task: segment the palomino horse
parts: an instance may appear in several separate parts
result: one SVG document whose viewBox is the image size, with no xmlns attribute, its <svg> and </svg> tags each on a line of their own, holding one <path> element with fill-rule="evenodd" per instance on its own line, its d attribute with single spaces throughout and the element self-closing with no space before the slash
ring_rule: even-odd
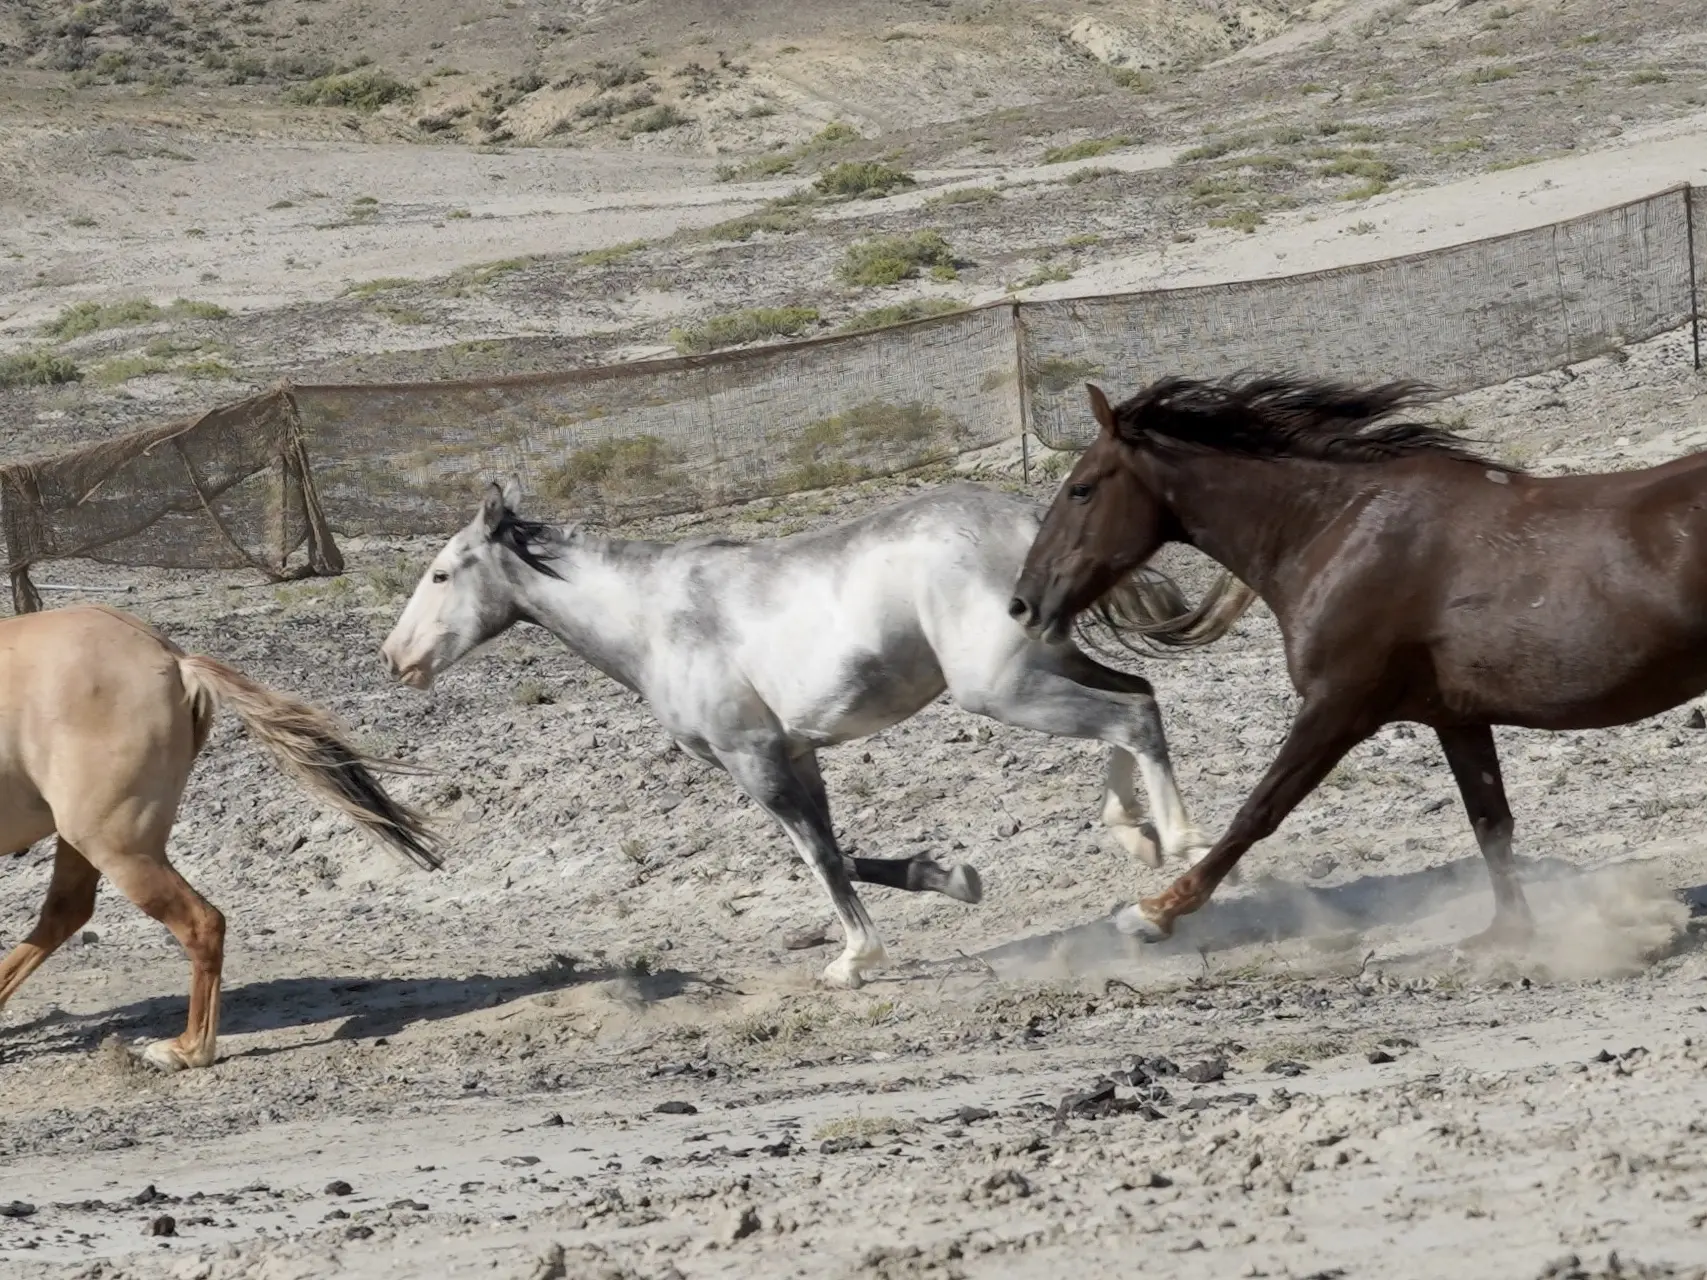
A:
<svg viewBox="0 0 1707 1280">
<path fill-rule="evenodd" d="M 367 758 L 345 742 L 327 715 L 294 698 L 273 692 L 210 657 L 186 654 L 145 623 L 105 606 L 78 606 L 0 620 L 0 849 L 21 850 L 57 831 L 58 840 L 51 882 L 36 928 L 0 962 L 0 1008 L 52 952 L 91 917 L 100 876 L 105 875 L 136 905 L 170 929 L 193 964 L 188 1019 L 183 1035 L 147 1046 L 144 1058 L 164 1070 L 209 1066 L 216 1057 L 225 919 L 170 866 L 165 848 L 190 771 L 220 705 L 229 706 L 290 777 L 426 869 L 440 864 L 421 817 L 387 796 L 369 769 L 396 766 Z"/>
<path fill-rule="evenodd" d="M 1012 725 L 1110 744 L 1103 817 L 1128 849 L 1154 866 L 1161 857 L 1141 830 L 1132 770 L 1141 774 L 1165 854 L 1189 856 L 1205 846 L 1176 791 L 1156 701 L 1148 682 L 1093 662 L 1066 637 L 1032 640 L 1005 615 L 1011 584 L 1040 521 L 1036 507 L 1023 500 L 972 485 L 943 487 L 833 528 L 749 544 L 720 538 L 667 544 L 610 540 L 575 526 L 555 528 L 520 518 L 515 483 L 492 487 L 479 513 L 435 557 L 382 649 L 391 669 L 410 685 L 425 690 L 442 671 L 519 620 L 545 627 L 591 665 L 637 693 L 684 751 L 722 768 L 780 824 L 828 894 L 844 930 L 845 950 L 824 972 L 827 982 L 856 988 L 886 955 L 851 880 L 978 901 L 982 889 L 971 867 L 944 869 L 927 859 L 845 859 L 836 842 L 817 750 L 878 732 L 915 714 L 946 690 L 961 707 Z M 1222 582 L 1193 613 L 1164 578 L 1123 579 L 1105 603 L 1117 621 L 1163 642 L 1194 644 L 1222 633 L 1221 614 L 1242 611 L 1241 584 Z"/>
<path fill-rule="evenodd" d="M 1290 677 L 1303 702 L 1280 752 L 1213 849 L 1163 893 L 1119 912 L 1118 925 L 1151 941 L 1169 935 L 1178 916 L 1200 909 L 1250 845 L 1270 834 L 1350 749 L 1388 722 L 1414 720 L 1437 733 L 1493 880 L 1495 919 L 1471 944 L 1523 944 L 1533 924 L 1511 860 L 1512 820 L 1501 780 L 1492 724 L 1566 731 L 1624 724 L 1662 712 L 1707 689 L 1707 455 L 1630 473 L 1541 478 L 1486 460 L 1445 429 L 1381 420 L 1421 398 L 1422 388 L 1401 382 L 1362 388 L 1290 378 L 1262 377 L 1214 384 L 1170 377 L 1112 408 L 1097 387 L 1088 388 L 1100 435 L 1068 474 L 1025 561 L 1009 611 L 1033 636 L 1054 637 L 1105 589 L 1170 541 L 1196 546 L 1253 588 L 1272 610 L 1282 631 Z"/>
</svg>

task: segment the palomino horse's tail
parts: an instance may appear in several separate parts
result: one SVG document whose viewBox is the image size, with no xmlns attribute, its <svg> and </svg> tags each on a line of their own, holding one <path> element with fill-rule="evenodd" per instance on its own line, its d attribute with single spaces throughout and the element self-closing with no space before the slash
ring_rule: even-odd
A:
<svg viewBox="0 0 1707 1280">
<path fill-rule="evenodd" d="M 1226 635 L 1255 599 L 1254 591 L 1233 575 L 1223 570 L 1194 607 L 1181 589 L 1169 576 L 1146 564 L 1110 590 L 1087 611 L 1127 650 L 1142 651 L 1127 638 L 1134 637 L 1150 651 L 1204 647 Z"/>
<path fill-rule="evenodd" d="M 371 771 L 410 772 L 409 766 L 366 756 L 346 742 L 330 716 L 300 699 L 268 689 L 225 664 L 204 655 L 179 654 L 180 673 L 191 700 L 200 740 L 219 705 L 228 706 L 271 754 L 284 772 L 423 869 L 437 869 L 443 864 L 434 837 L 421 814 L 389 797 Z"/>
</svg>

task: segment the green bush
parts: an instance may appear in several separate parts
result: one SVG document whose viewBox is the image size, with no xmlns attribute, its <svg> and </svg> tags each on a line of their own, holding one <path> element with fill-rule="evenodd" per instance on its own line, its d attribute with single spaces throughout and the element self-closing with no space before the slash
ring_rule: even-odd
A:
<svg viewBox="0 0 1707 1280">
<path fill-rule="evenodd" d="M 1129 145 L 1132 140 L 1124 135 L 1111 137 L 1084 139 L 1078 142 L 1046 150 L 1042 158 L 1042 164 L 1051 165 L 1100 156 Z"/>
<path fill-rule="evenodd" d="M 544 496 L 562 501 L 583 498 L 589 489 L 600 490 L 607 498 L 650 497 L 666 493 L 689 483 L 679 467 L 683 456 L 659 437 L 648 434 L 635 437 L 607 439 L 574 451 L 561 465 L 547 470 L 541 475 L 540 490 Z"/>
<path fill-rule="evenodd" d="M 37 348 L 7 356 L 0 357 L 0 389 L 31 386 L 45 386 L 80 381 L 84 374 L 73 361 L 64 356 Z"/>
<path fill-rule="evenodd" d="M 376 68 L 363 68 L 352 72 L 324 76 L 293 88 L 287 93 L 287 100 L 297 105 L 348 108 L 371 113 L 390 103 L 411 100 L 418 94 L 415 88 Z"/>
<path fill-rule="evenodd" d="M 839 331 L 844 333 L 863 332 L 966 309 L 962 303 L 945 299 L 914 299 L 906 302 L 879 307 L 857 313 L 846 320 L 839 326 Z"/>
<path fill-rule="evenodd" d="M 698 325 L 672 330 L 671 341 L 682 354 L 700 353 L 777 336 L 794 336 L 819 319 L 816 309 L 802 307 L 756 308 L 712 317 Z"/>
<path fill-rule="evenodd" d="M 859 287 L 881 287 L 915 277 L 925 268 L 954 268 L 954 257 L 951 247 L 941 233 L 934 230 L 921 230 L 910 234 L 880 237 L 855 243 L 847 251 L 837 273 L 842 282 Z"/>
<path fill-rule="evenodd" d="M 878 197 L 895 190 L 916 186 L 916 181 L 910 174 L 878 162 L 861 161 L 836 164 L 824 170 L 814 182 L 814 187 L 824 195 L 850 198 L 859 196 Z"/>
</svg>

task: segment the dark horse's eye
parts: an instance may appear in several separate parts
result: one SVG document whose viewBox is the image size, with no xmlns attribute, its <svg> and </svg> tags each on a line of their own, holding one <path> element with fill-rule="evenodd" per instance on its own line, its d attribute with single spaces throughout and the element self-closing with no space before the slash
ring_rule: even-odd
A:
<svg viewBox="0 0 1707 1280">
<path fill-rule="evenodd" d="M 1091 485 L 1081 483 L 1072 485 L 1069 490 L 1069 496 L 1075 500 L 1084 501 L 1090 496 L 1091 490 Z"/>
<path fill-rule="evenodd" d="M 441 584 L 447 581 L 449 576 L 448 571 L 433 571 L 431 581 L 437 584 Z"/>
</svg>

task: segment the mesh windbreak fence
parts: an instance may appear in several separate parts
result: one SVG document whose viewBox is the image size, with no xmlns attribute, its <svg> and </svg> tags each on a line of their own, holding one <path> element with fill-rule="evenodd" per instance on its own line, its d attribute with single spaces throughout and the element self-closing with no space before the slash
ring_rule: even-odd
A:
<svg viewBox="0 0 1707 1280">
<path fill-rule="evenodd" d="M 1702 328 L 1707 325 L 1707 315 L 1702 314 L 1707 305 L 1707 187 L 1693 186 L 1688 190 L 1691 203 L 1691 218 L 1690 235 L 1693 251 L 1691 282 L 1694 301 L 1694 323 L 1693 344 L 1694 364 L 1697 369 L 1703 368 Z"/>
<path fill-rule="evenodd" d="M 892 473 L 1016 437 L 1021 431 L 1013 305 L 1002 304 L 871 333 L 728 354 L 487 381 L 293 388 L 316 488 L 332 529 L 353 534 L 443 533 L 468 520 L 486 482 L 515 474 L 542 516 L 620 518 L 681 512 Z"/>
<path fill-rule="evenodd" d="M 186 568 L 265 566 L 277 570 L 307 536 L 301 488 L 289 463 L 293 428 L 287 400 L 275 393 L 218 408 L 187 424 L 175 424 L 44 459 L 0 465 L 9 561 L 13 564 L 73 556 L 120 564 Z"/>
<path fill-rule="evenodd" d="M 1241 369 L 1291 372 L 1356 381 L 1418 379 L 1451 394 L 1587 359 L 1617 343 L 1640 340 L 1679 326 L 1691 315 L 1688 189 L 1679 189 L 1561 223 L 1428 253 L 1296 276 L 1128 295 L 1024 304 L 1020 311 L 1029 425 L 1051 447 L 1083 445 L 1095 434 L 1081 384 L 1097 380 L 1116 401 L 1162 375 L 1219 377 Z"/>
</svg>

